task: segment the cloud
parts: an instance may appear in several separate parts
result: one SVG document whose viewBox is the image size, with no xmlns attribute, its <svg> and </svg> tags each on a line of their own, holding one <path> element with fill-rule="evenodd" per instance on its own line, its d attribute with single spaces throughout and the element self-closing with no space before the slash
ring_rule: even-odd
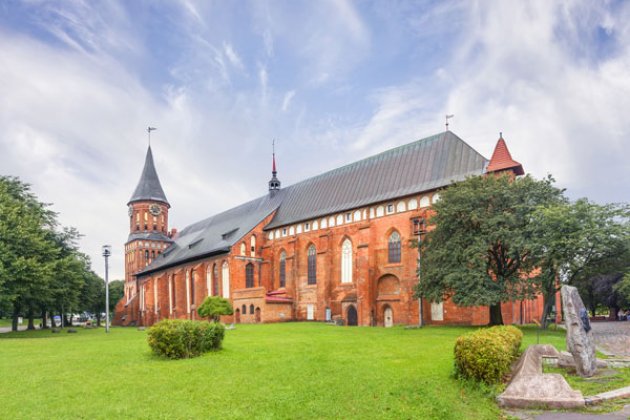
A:
<svg viewBox="0 0 630 420">
<path fill-rule="evenodd" d="M 223 48 L 225 56 L 226 56 L 231 64 L 235 67 L 240 70 L 244 70 L 244 66 L 241 60 L 241 59 L 234 49 L 231 44 L 224 42 L 223 44 Z"/>
<path fill-rule="evenodd" d="M 292 100 L 294 98 L 296 91 L 294 90 L 289 90 L 284 96 L 284 98 L 282 104 L 282 111 L 285 112 L 288 110 Z"/>
<path fill-rule="evenodd" d="M 594 59 L 588 51 L 603 47 L 590 35 L 603 28 L 612 33 L 619 45 L 629 45 L 628 29 L 629 7 L 620 10 L 614 24 L 609 14 L 595 2 L 585 9 L 583 3 L 564 3 L 542 2 L 514 3 L 502 2 L 490 8 L 471 8 L 466 31 L 466 40 L 448 71 L 453 83 L 449 93 L 446 110 L 457 115 L 453 128 L 468 134 L 464 137 L 478 144 L 485 150 L 491 150 L 498 131 L 504 132 L 513 156 L 522 162 L 527 170 L 538 176 L 553 173 L 561 185 L 569 187 L 569 194 L 575 197 L 589 193 L 594 199 L 623 200 L 627 190 L 619 176 L 630 168 L 626 162 L 614 159 L 615 154 L 622 153 L 630 128 L 630 123 L 624 116 L 630 107 L 630 75 L 626 70 L 630 62 L 630 50 L 626 47 L 607 57 Z M 589 17 L 581 20 L 574 16 Z"/>
</svg>

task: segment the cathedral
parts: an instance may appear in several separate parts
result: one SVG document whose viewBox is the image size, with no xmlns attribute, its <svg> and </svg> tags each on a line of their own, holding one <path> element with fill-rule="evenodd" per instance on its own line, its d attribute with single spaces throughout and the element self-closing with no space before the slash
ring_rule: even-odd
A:
<svg viewBox="0 0 630 420">
<path fill-rule="evenodd" d="M 125 295 L 116 307 L 114 324 L 148 326 L 162 319 L 199 319 L 196 309 L 208 295 L 221 296 L 231 301 L 235 315 L 222 317 L 223 322 L 252 323 L 295 321 L 320 321 L 352 326 L 381 326 L 430 324 L 483 325 L 489 322 L 488 307 L 459 307 L 448 300 L 439 303 L 413 298 L 414 287 L 418 282 L 418 248 L 414 246 L 426 231 L 432 205 L 440 196 L 440 190 L 468 177 L 503 172 L 518 176 L 525 174 L 521 164 L 512 159 L 504 139 L 500 137 L 489 161 L 450 130 L 369 157 L 283 188 L 276 172 L 275 154 L 272 163 L 272 175 L 265 195 L 190 225 L 180 231 L 169 229 L 168 216 L 171 207 L 160 182 L 149 145 L 140 180 L 128 203 L 129 235 L 125 247 Z M 542 297 L 531 300 L 503 303 L 502 310 L 505 323 L 526 323 L 541 318 Z"/>
</svg>

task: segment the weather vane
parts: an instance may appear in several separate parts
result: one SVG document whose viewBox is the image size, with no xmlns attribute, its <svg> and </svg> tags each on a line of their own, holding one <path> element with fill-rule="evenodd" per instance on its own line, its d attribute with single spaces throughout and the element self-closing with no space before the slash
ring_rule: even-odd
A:
<svg viewBox="0 0 630 420">
<path fill-rule="evenodd" d="M 454 117 L 454 114 L 448 114 L 445 116 L 446 126 L 446 131 L 449 131 L 449 119 Z"/>
<path fill-rule="evenodd" d="M 148 138 L 149 146 L 150 148 L 151 131 L 157 130 L 157 128 L 149 126 L 147 129 L 148 134 Z"/>
</svg>

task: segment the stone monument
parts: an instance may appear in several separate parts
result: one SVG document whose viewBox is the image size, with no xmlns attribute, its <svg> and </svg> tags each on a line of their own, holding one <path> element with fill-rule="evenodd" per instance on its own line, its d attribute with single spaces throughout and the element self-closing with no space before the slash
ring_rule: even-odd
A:
<svg viewBox="0 0 630 420">
<path fill-rule="evenodd" d="M 575 287 L 564 285 L 561 289 L 562 303 L 567 333 L 566 335 L 567 349 L 573 356 L 577 373 L 581 376 L 586 377 L 590 377 L 596 372 L 596 366 L 595 347 L 592 335 L 588 314 L 578 291 Z"/>
</svg>

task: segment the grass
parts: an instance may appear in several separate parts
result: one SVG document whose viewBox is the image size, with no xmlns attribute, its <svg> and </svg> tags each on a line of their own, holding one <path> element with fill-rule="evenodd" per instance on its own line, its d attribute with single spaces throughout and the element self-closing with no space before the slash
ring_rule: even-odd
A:
<svg viewBox="0 0 630 420">
<path fill-rule="evenodd" d="M 194 359 L 177 361 L 162 360 L 152 355 L 146 342 L 146 332 L 114 327 L 108 336 L 102 329 L 80 330 L 77 334 L 51 334 L 49 330 L 0 334 L 0 403 L 3 418 L 221 418 L 425 418 L 429 419 L 496 418 L 502 416 L 494 401 L 495 390 L 452 379 L 453 349 L 455 338 L 471 329 L 452 327 L 426 327 L 422 329 L 344 328 L 312 323 L 289 323 L 261 325 L 238 325 L 235 330 L 227 332 L 223 350 Z M 540 342 L 564 347 L 564 332 L 546 331 L 540 336 Z M 525 327 L 524 345 L 536 343 L 536 329 Z"/>
<path fill-rule="evenodd" d="M 606 369 L 598 369 L 597 373 L 592 378 L 583 378 L 574 373 L 568 373 L 566 369 L 544 366 L 544 373 L 558 373 L 564 376 L 568 383 L 573 389 L 581 391 L 584 396 L 590 396 L 620 388 L 630 386 L 630 368 Z"/>
<path fill-rule="evenodd" d="M 11 327 L 12 325 L 12 319 L 10 318 L 0 318 L 0 327 Z M 35 318 L 34 321 L 35 326 L 38 326 L 41 322 L 41 318 Z M 28 324 L 28 319 L 24 318 L 22 324 L 20 325 L 26 327 Z"/>
</svg>

